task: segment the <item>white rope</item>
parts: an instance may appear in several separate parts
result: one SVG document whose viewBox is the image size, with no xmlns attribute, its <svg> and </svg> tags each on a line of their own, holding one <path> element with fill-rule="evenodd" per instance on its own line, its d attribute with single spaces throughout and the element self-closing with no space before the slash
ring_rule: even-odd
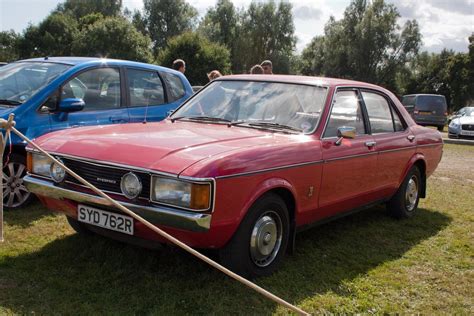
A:
<svg viewBox="0 0 474 316">
<path fill-rule="evenodd" d="M 126 207 L 114 200 L 106 194 L 84 179 L 77 174 L 44 150 L 20 132 L 14 126 L 9 126 L 13 132 L 37 150 L 44 154 L 54 162 L 66 170 L 69 174 L 88 187 L 97 194 L 109 202 L 110 206 L 114 206 L 126 214 L 132 217 L 172 243 L 195 256 L 234 279 L 240 282 L 271 300 L 301 315 L 311 315 L 306 312 L 275 295 L 271 293 L 259 286 L 244 278 L 195 250 L 184 243 L 165 232 L 148 221 L 130 210 Z M 0 120 L 0 127 L 3 127 L 4 121 L 6 120 Z"/>
</svg>

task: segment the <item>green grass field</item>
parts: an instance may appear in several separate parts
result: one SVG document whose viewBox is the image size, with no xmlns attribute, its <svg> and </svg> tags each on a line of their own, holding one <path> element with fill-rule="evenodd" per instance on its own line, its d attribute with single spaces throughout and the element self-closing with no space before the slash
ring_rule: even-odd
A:
<svg viewBox="0 0 474 316">
<path fill-rule="evenodd" d="M 445 145 L 444 158 L 437 172 L 429 179 L 427 199 L 421 201 L 418 215 L 411 219 L 397 221 L 387 216 L 381 206 L 315 228 L 297 235 L 297 252 L 287 257 L 282 269 L 270 277 L 258 279 L 258 284 L 311 313 L 353 313 L 376 314 L 390 313 L 455 314 L 474 315 L 474 146 Z M 287 314 L 287 311 L 180 250 L 168 247 L 155 251 L 138 248 L 95 236 L 79 236 L 70 229 L 64 217 L 47 211 L 37 203 L 26 209 L 5 214 L 6 230 L 4 243 L 0 245 L 0 314 L 242 314 Z"/>
</svg>

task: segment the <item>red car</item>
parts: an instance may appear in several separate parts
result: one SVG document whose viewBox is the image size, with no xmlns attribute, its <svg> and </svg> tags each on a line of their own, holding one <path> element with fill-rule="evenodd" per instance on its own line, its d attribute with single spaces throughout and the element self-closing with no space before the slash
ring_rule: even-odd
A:
<svg viewBox="0 0 474 316">
<path fill-rule="evenodd" d="M 279 266 L 286 251 L 293 246 L 295 233 L 316 223 L 380 203 L 386 203 L 389 212 L 397 218 L 413 216 L 420 197 L 426 196 L 426 180 L 433 172 L 441 159 L 443 143 L 439 132 L 416 125 L 402 105 L 392 93 L 375 85 L 345 80 L 312 77 L 243 75 L 219 78 L 190 98 L 167 119 L 158 123 L 144 123 L 77 128 L 51 133 L 37 139 L 37 143 L 83 177 L 128 207 L 192 247 L 218 249 L 221 261 L 236 272 L 251 277 L 267 275 Z M 126 241 L 154 242 L 163 240 L 139 222 L 107 206 L 105 201 L 80 184 L 47 158 L 29 148 L 28 153 L 29 174 L 25 179 L 28 189 L 36 194 L 46 207 L 66 214 L 70 224 L 78 232 L 95 232 Z"/>
</svg>

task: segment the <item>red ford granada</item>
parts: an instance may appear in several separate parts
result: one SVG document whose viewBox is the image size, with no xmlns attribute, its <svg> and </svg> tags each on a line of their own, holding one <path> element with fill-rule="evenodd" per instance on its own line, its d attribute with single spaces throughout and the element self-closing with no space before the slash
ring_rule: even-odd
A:
<svg viewBox="0 0 474 316">
<path fill-rule="evenodd" d="M 443 143 L 439 132 L 416 125 L 396 97 L 388 91 L 377 86 L 359 82 L 315 77 L 242 75 L 219 78 L 193 96 L 164 121 L 157 123 L 144 123 L 78 128 L 51 133 L 37 139 L 37 143 L 80 175 L 137 213 L 192 247 L 218 249 L 221 262 L 240 274 L 251 277 L 267 275 L 279 267 L 286 251 L 293 246 L 295 233 L 316 223 L 379 203 L 385 203 L 389 212 L 396 218 L 413 216 L 420 198 L 425 197 L 427 177 L 431 175 L 441 159 Z M 70 225 L 80 233 L 94 232 L 130 242 L 150 243 L 163 242 L 160 237 L 132 218 L 108 206 L 107 202 L 79 183 L 43 155 L 28 148 L 28 175 L 25 179 L 28 189 L 36 194 L 46 207 L 66 214 Z"/>
</svg>

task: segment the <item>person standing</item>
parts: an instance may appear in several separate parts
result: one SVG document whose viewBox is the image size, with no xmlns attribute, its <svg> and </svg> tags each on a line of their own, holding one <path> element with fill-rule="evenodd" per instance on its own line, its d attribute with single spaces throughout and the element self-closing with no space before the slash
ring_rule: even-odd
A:
<svg viewBox="0 0 474 316">
<path fill-rule="evenodd" d="M 250 69 L 250 73 L 253 74 L 264 74 L 264 70 L 261 65 L 256 64 L 258 65 L 255 65 Z"/>
<path fill-rule="evenodd" d="M 262 69 L 263 67 L 264 73 L 264 74 L 268 74 L 273 75 L 272 66 L 272 62 L 269 60 L 264 60 L 261 64 Z"/>
<path fill-rule="evenodd" d="M 218 70 L 215 70 L 211 71 L 211 72 L 207 74 L 207 76 L 209 80 L 210 81 L 214 80 L 222 76 L 222 75 Z"/>
<path fill-rule="evenodd" d="M 184 61 L 185 60 L 179 59 L 175 59 L 177 60 L 173 61 L 172 67 L 173 69 L 178 71 L 184 74 L 186 69 L 186 65 Z"/>
</svg>

